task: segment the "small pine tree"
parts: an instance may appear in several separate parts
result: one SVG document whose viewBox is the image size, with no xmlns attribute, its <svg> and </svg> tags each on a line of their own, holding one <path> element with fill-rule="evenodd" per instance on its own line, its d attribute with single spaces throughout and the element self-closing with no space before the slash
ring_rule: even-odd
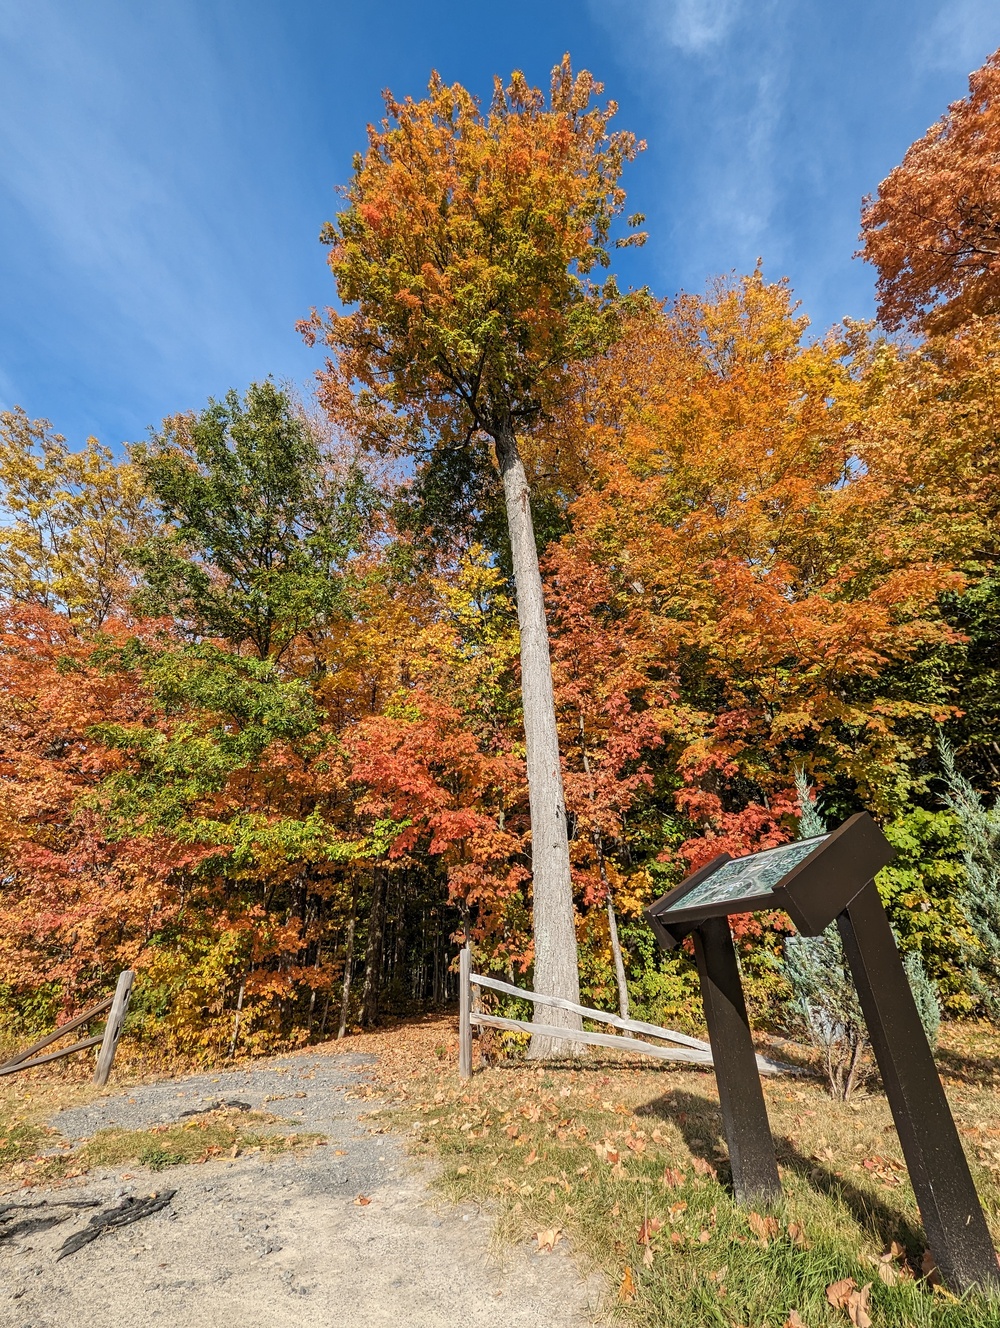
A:
<svg viewBox="0 0 1000 1328">
<path fill-rule="evenodd" d="M 813 838 L 828 833 L 825 819 L 821 813 L 811 785 L 803 768 L 799 767 L 794 772 L 795 786 L 799 806 L 798 835 L 799 839 Z"/>
<path fill-rule="evenodd" d="M 927 973 L 921 953 L 917 950 L 911 950 L 906 952 L 903 958 L 903 966 L 911 988 L 922 1026 L 932 1048 L 936 1046 L 941 1019 L 941 1004 L 937 989 Z"/>
<path fill-rule="evenodd" d="M 956 766 L 953 749 L 942 735 L 938 741 L 947 786 L 942 800 L 957 817 L 962 840 L 966 885 L 958 901 L 979 944 L 968 956 L 971 987 L 993 1017 L 1000 1015 L 1000 798 L 990 809 L 986 807 L 981 796 Z"/>
<path fill-rule="evenodd" d="M 790 937 L 785 943 L 785 975 L 792 989 L 794 1009 L 813 1044 L 822 1055 L 831 1095 L 848 1101 L 856 1085 L 867 1044 L 866 1028 L 836 923 L 832 924 L 818 937 Z M 826 825 L 804 771 L 800 768 L 794 773 L 800 811 L 798 831 L 801 840 L 826 833 Z"/>
<path fill-rule="evenodd" d="M 793 992 L 793 1004 L 814 1045 L 822 1052 L 831 1095 L 848 1101 L 857 1082 L 868 1043 L 866 1027 L 837 926 L 833 924 L 818 937 L 790 937 L 785 944 L 785 973 Z M 904 966 L 925 1033 L 931 1045 L 935 1044 L 942 1014 L 938 992 L 928 976 L 919 951 L 909 951 L 904 958 Z M 826 833 L 827 828 L 804 770 L 795 771 L 795 784 L 800 809 L 799 838 L 809 838 Z"/>
</svg>

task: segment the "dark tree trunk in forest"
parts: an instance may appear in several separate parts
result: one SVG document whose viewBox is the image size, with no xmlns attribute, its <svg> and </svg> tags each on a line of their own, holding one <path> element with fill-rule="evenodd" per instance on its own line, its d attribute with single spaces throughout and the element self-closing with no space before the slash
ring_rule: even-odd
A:
<svg viewBox="0 0 1000 1328">
<path fill-rule="evenodd" d="M 337 1036 L 338 1041 L 345 1036 L 350 1006 L 350 994 L 354 956 L 354 948 L 356 917 L 356 893 L 352 893 L 351 910 L 348 923 L 345 950 L 345 956 L 342 991 L 340 1021 Z"/>
<path fill-rule="evenodd" d="M 544 597 L 530 507 L 529 487 L 513 428 L 506 426 L 494 434 L 498 462 L 503 481 L 515 583 L 520 639 L 521 678 L 532 845 L 533 928 L 535 952 L 534 990 L 579 1003 L 579 972 L 566 817 Z M 584 1053 L 583 1045 L 533 1034 L 529 1054 L 531 1058 Z M 536 1005 L 534 1021 L 581 1030 L 580 1015 Z"/>
<path fill-rule="evenodd" d="M 373 1023 L 377 1012 L 379 988 L 379 970 L 381 965 L 384 917 L 386 896 L 386 871 L 376 868 L 373 873 L 373 891 L 366 951 L 365 970 L 361 1007 L 361 1022 L 366 1028 Z"/>
</svg>

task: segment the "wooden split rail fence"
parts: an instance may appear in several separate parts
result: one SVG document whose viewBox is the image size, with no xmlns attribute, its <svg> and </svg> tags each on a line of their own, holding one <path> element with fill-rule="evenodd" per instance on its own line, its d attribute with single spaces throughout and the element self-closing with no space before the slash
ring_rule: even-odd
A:
<svg viewBox="0 0 1000 1328">
<path fill-rule="evenodd" d="M 99 1045 L 94 1081 L 97 1086 L 104 1086 L 108 1080 L 130 1000 L 134 974 L 130 969 L 119 974 L 115 993 L 80 1014 L 18 1053 L 0 1066 L 0 1076 L 14 1074 Z M 36 1054 L 69 1033 L 83 1027 L 106 1011 L 109 1011 L 104 1032 L 95 1036 L 85 1038 L 70 1045 L 42 1055 Z"/>
<path fill-rule="evenodd" d="M 710 1044 L 703 1040 L 641 1021 L 627 1019 L 565 1000 L 529 991 L 488 976 L 471 972 L 471 951 L 467 945 L 460 953 L 459 1073 L 463 1079 L 472 1075 L 472 1030 L 474 1026 L 492 1027 L 547 1036 L 665 1060 L 712 1066 L 713 1058 Z M 621 1036 L 535 1023 L 488 1014 L 474 1008 L 473 987 L 489 989 L 546 1007 L 565 1010 L 636 1036 Z M 787 1068 L 758 1055 L 757 1062 L 760 1073 L 771 1075 Z M 666 1046 L 648 1042 L 645 1038 L 656 1038 L 671 1044 Z"/>
</svg>

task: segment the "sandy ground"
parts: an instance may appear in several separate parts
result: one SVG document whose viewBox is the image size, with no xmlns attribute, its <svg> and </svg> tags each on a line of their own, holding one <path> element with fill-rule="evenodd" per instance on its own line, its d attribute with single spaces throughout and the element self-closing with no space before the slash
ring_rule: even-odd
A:
<svg viewBox="0 0 1000 1328">
<path fill-rule="evenodd" d="M 585 1282 L 566 1253 L 540 1254 L 529 1248 L 491 1249 L 491 1222 L 485 1213 L 448 1207 L 431 1195 L 426 1172 L 407 1159 L 399 1138 L 376 1132 L 360 1118 L 373 1104 L 351 1096 L 365 1070 L 365 1057 L 317 1056 L 306 1053 L 220 1074 L 173 1079 L 63 1112 L 51 1122 L 69 1139 L 82 1139 L 109 1125 L 139 1129 L 234 1099 L 325 1135 L 328 1145 L 266 1161 L 257 1156 L 151 1172 L 140 1168 L 92 1176 L 57 1192 L 21 1191 L 0 1202 L 95 1198 L 110 1206 L 124 1196 L 176 1189 L 170 1207 L 130 1226 L 106 1232 L 84 1249 L 57 1262 L 54 1255 L 67 1236 L 85 1225 L 94 1210 L 73 1210 L 57 1227 L 0 1240 L 0 1323 L 5 1328 L 146 1328 L 383 1328 L 581 1328 L 596 1322 L 598 1288 Z"/>
</svg>

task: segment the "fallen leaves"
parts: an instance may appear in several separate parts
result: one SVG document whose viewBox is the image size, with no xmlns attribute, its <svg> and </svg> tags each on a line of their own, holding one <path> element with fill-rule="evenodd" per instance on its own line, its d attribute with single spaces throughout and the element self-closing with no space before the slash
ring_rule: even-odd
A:
<svg viewBox="0 0 1000 1328">
<path fill-rule="evenodd" d="M 648 1246 L 652 1237 L 656 1235 L 662 1228 L 664 1224 L 661 1218 L 654 1217 L 645 1219 L 640 1227 L 636 1238 L 638 1244 Z"/>
<path fill-rule="evenodd" d="M 748 1215 L 748 1223 L 762 1249 L 767 1249 L 771 1240 L 777 1236 L 779 1229 L 778 1221 L 772 1216 L 763 1216 L 754 1211 Z"/>
<path fill-rule="evenodd" d="M 669 1188 L 680 1188 L 685 1184 L 686 1180 L 684 1173 L 674 1168 L 668 1166 L 664 1168 L 663 1177 L 664 1184 Z"/>
<path fill-rule="evenodd" d="M 556 1245 L 563 1238 L 563 1232 L 561 1228 L 552 1228 L 536 1231 L 535 1236 L 539 1252 L 553 1252 Z"/>
<path fill-rule="evenodd" d="M 785 1323 L 784 1328 L 808 1328 L 796 1309 L 792 1309 Z"/>
<path fill-rule="evenodd" d="M 635 1299 L 636 1291 L 632 1270 L 630 1266 L 626 1266 L 622 1280 L 619 1289 L 619 1299 L 626 1303 L 630 1302 Z"/>
<path fill-rule="evenodd" d="M 713 1179 L 717 1178 L 717 1169 L 704 1159 L 695 1156 L 692 1160 L 692 1167 L 696 1174 Z"/>
<path fill-rule="evenodd" d="M 893 1240 L 888 1250 L 879 1257 L 877 1264 L 877 1273 L 880 1280 L 887 1286 L 893 1286 L 904 1280 L 913 1280 L 913 1274 L 906 1261 L 906 1249 L 900 1242 Z"/>
<path fill-rule="evenodd" d="M 905 1173 L 905 1164 L 897 1159 L 876 1155 L 862 1160 L 861 1166 L 882 1184 L 888 1187 L 897 1187 L 903 1183 L 903 1177 L 898 1173 Z"/>
<path fill-rule="evenodd" d="M 941 1284 L 942 1279 L 932 1252 L 928 1249 L 924 1251 L 921 1261 L 920 1269 L 922 1277 L 926 1280 L 927 1284 L 933 1287 Z"/>
<path fill-rule="evenodd" d="M 370 1205 L 372 1201 L 371 1198 L 360 1193 L 353 1201 L 354 1206 L 364 1207 Z"/>
<path fill-rule="evenodd" d="M 835 1309 L 845 1311 L 855 1328 L 872 1328 L 872 1321 L 868 1312 L 870 1300 L 871 1282 L 859 1289 L 853 1277 L 847 1277 L 831 1284 L 826 1289 L 826 1300 Z"/>
</svg>

